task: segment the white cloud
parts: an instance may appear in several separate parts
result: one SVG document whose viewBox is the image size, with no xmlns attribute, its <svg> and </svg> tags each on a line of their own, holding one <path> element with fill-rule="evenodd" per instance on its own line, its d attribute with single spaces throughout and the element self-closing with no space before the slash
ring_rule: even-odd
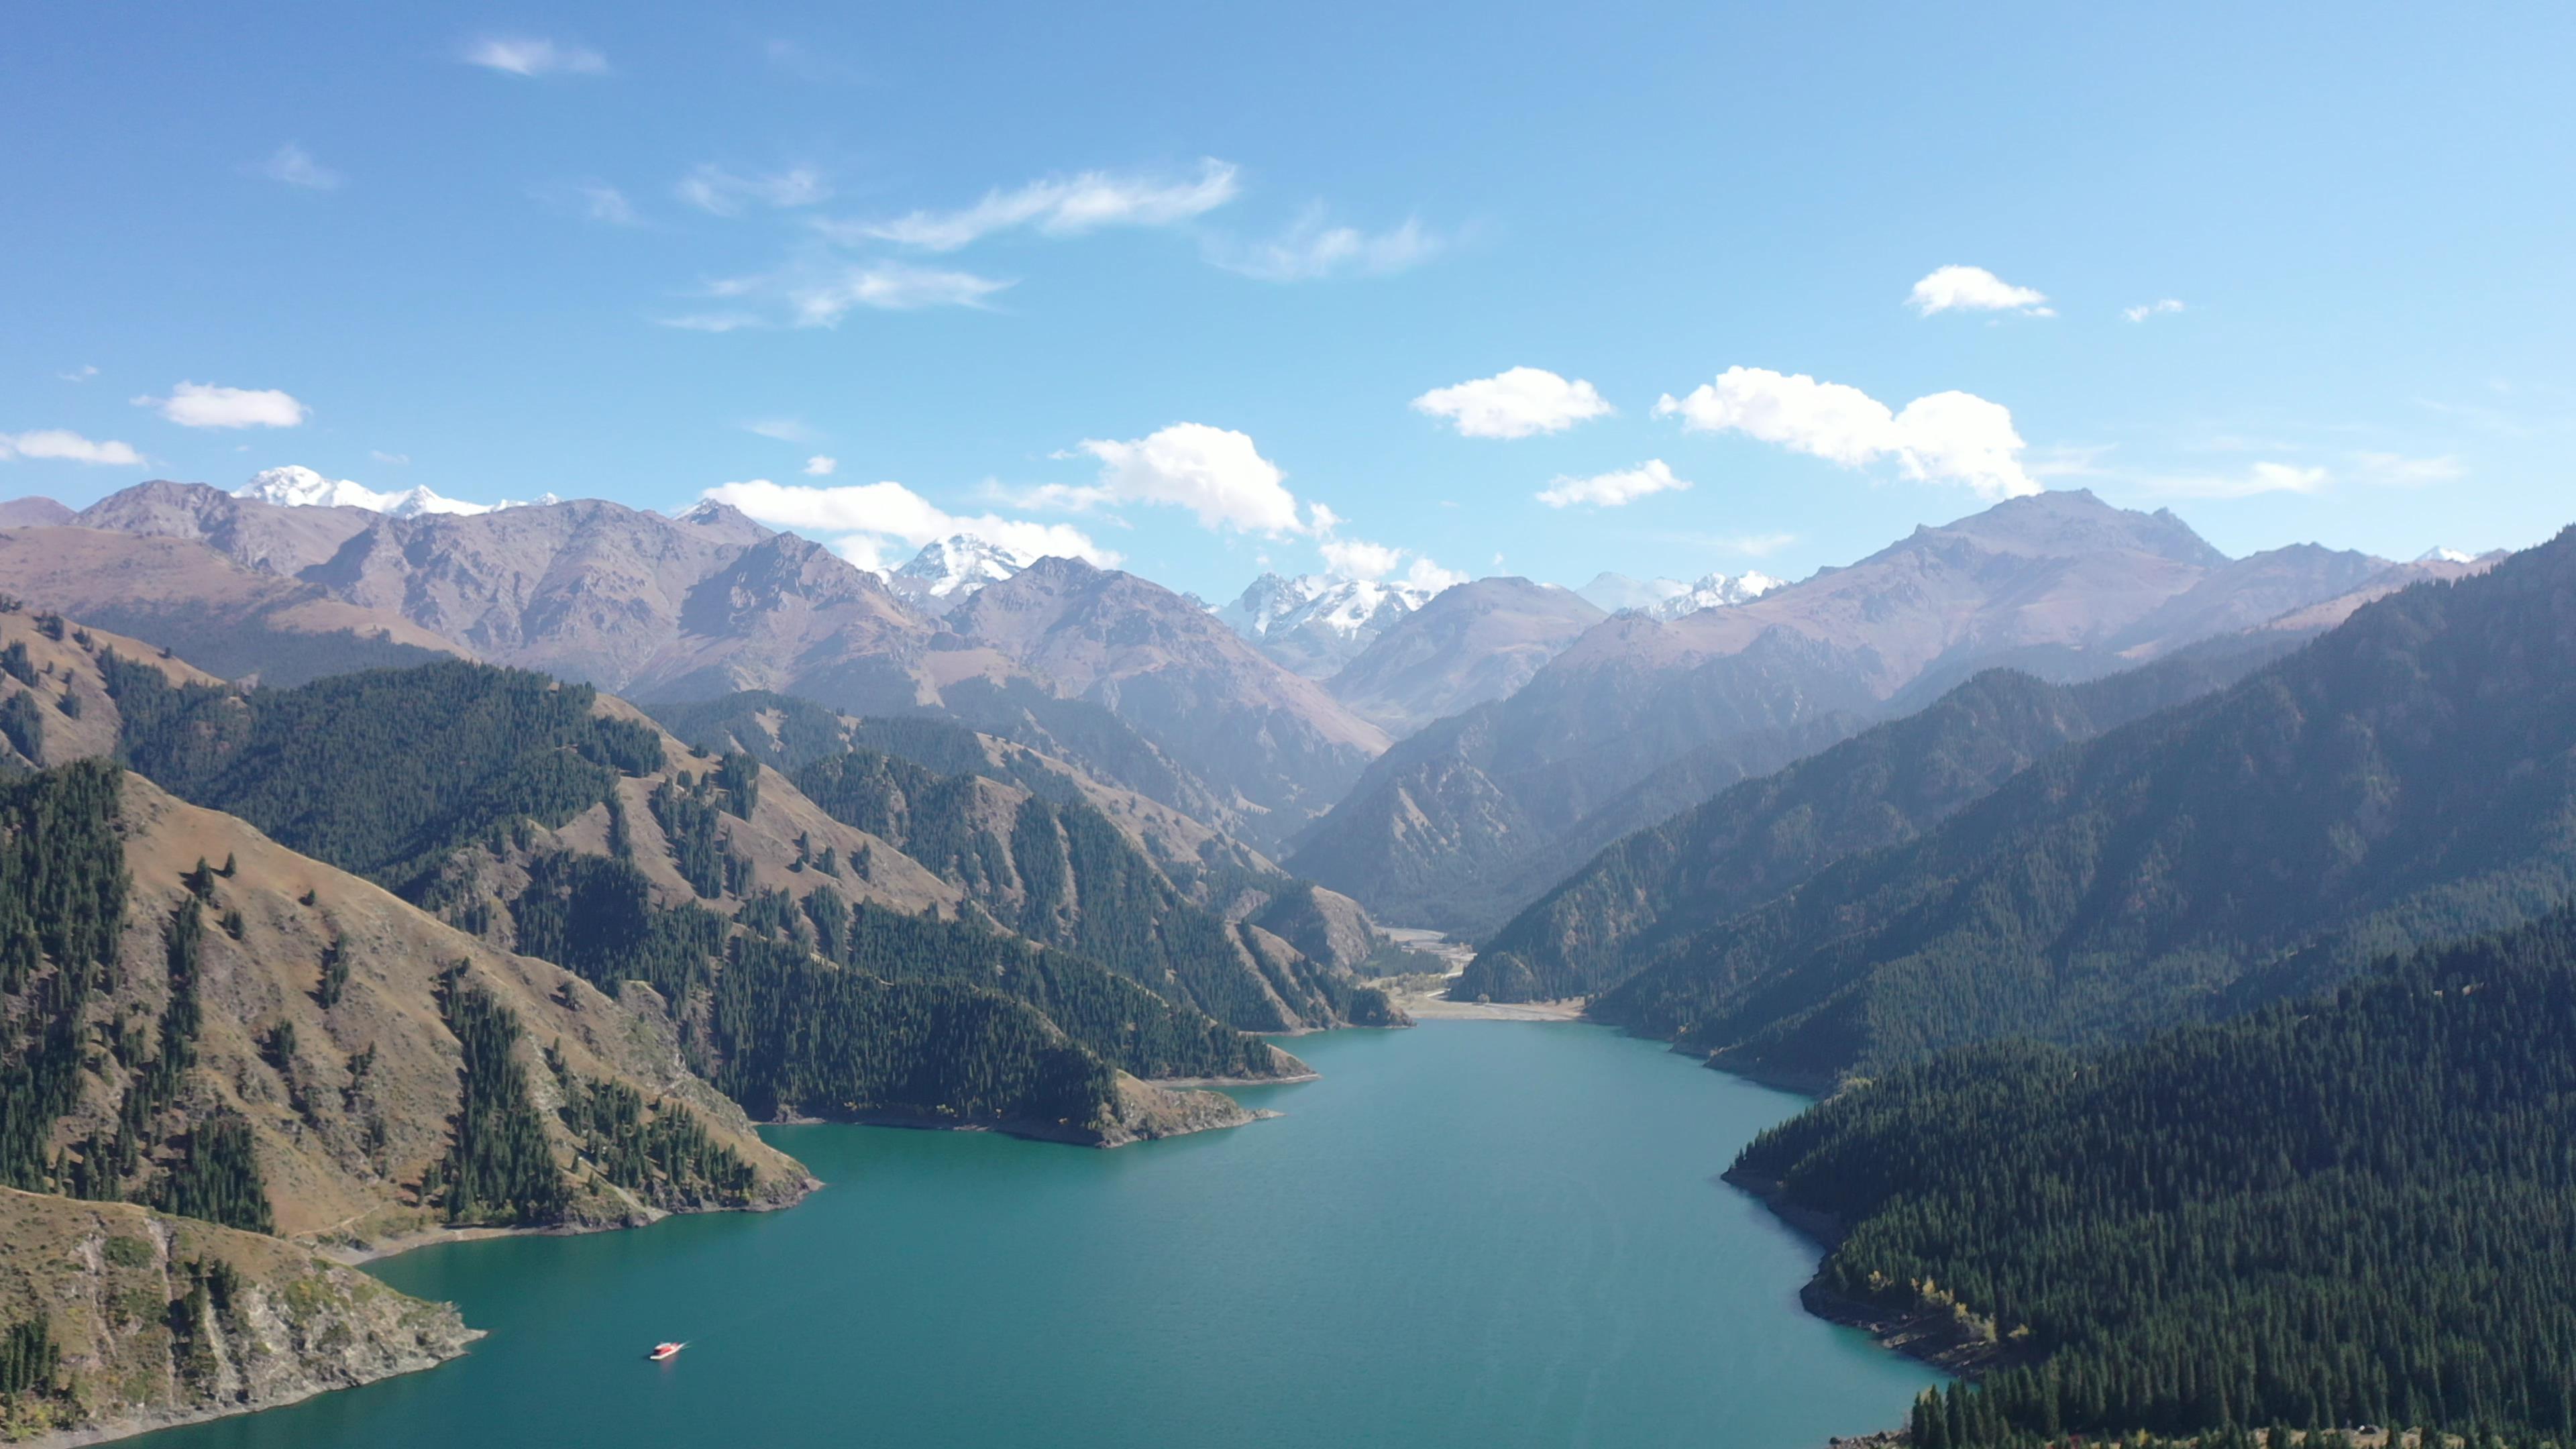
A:
<svg viewBox="0 0 2576 1449">
<path fill-rule="evenodd" d="M 1103 567 L 1114 567 L 1121 559 L 1070 526 L 986 515 L 954 516 L 899 483 L 886 481 L 863 485 L 803 486 L 756 479 L 706 489 L 704 497 L 729 504 L 765 524 L 834 537 L 835 549 L 863 568 L 887 568 L 904 561 L 899 555 L 961 532 L 1028 555 L 1079 557 Z"/>
<path fill-rule="evenodd" d="M 488 37 L 471 44 L 461 57 L 465 62 L 529 79 L 550 74 L 601 74 L 609 68 L 600 52 L 576 45 L 562 44 L 550 39 L 527 37 Z"/>
<path fill-rule="evenodd" d="M 1393 230 L 1372 235 L 1351 227 L 1327 225 L 1322 207 L 1312 207 L 1280 237 L 1261 243 L 1215 242 L 1207 250 L 1208 261 L 1224 269 L 1262 281 L 1291 282 L 1322 279 L 1349 274 L 1372 275 L 1401 271 L 1430 258 L 1441 249 L 1442 241 L 1411 218 Z"/>
<path fill-rule="evenodd" d="M 2213 499 L 2234 499 L 2272 493 L 2317 494 L 2332 480 L 2327 468 L 2265 461 L 2253 463 L 2245 473 L 2168 476 L 2145 480 L 2147 486 L 2157 492 L 2178 497 Z"/>
<path fill-rule="evenodd" d="M 1248 434 L 1195 423 L 1178 423 L 1133 441 L 1084 440 L 1076 447 L 1102 461 L 1099 496 L 1112 501 L 1176 505 L 1190 509 L 1205 528 L 1276 534 L 1300 532 L 1297 501 L 1283 485 L 1283 471 L 1260 455 Z"/>
<path fill-rule="evenodd" d="M 1351 539 L 1325 537 L 1316 546 L 1329 571 L 1336 576 L 1370 582 L 1384 581 L 1403 564 L 1404 572 L 1394 580 L 1400 585 L 1435 593 L 1468 580 L 1464 574 L 1441 567 L 1434 560 L 1404 548 Z"/>
<path fill-rule="evenodd" d="M 938 252 L 954 251 L 996 232 L 1029 225 L 1049 236 L 1074 236 L 1108 226 L 1162 226 L 1192 219 L 1229 202 L 1239 195 L 1235 165 L 1206 157 L 1195 178 L 1174 180 L 1098 171 L 1039 180 L 1011 190 L 992 190 L 971 207 L 947 212 L 920 210 L 886 221 L 824 224 L 825 233 L 841 241 L 881 240 Z"/>
<path fill-rule="evenodd" d="M 378 450 L 371 450 L 370 455 L 373 459 L 387 464 L 401 466 L 410 464 L 412 460 L 409 455 Z"/>
<path fill-rule="evenodd" d="M 304 423 L 309 409 L 285 391 L 246 389 L 181 381 L 168 398 L 138 397 L 132 400 L 136 405 L 155 407 L 165 419 L 183 426 L 203 428 L 292 427 Z"/>
<path fill-rule="evenodd" d="M 2130 323 L 2141 323 L 2154 316 L 2185 311 L 2185 304 L 2177 299 L 2165 298 L 2148 303 L 2125 307 L 2121 313 Z"/>
<path fill-rule="evenodd" d="M 1461 436 L 1512 439 L 1559 431 L 1615 411 L 1588 380 L 1569 380 L 1548 370 L 1516 366 L 1497 375 L 1428 391 L 1412 401 L 1412 408 L 1429 416 L 1450 419 Z"/>
<path fill-rule="evenodd" d="M 1318 551 L 1334 574 L 1354 579 L 1374 581 L 1394 571 L 1405 557 L 1405 549 L 1355 539 L 1325 538 L 1317 544 Z"/>
<path fill-rule="evenodd" d="M 76 383 L 86 381 L 96 376 L 100 370 L 94 365 L 85 364 L 75 369 L 58 373 L 57 376 L 63 380 Z"/>
<path fill-rule="evenodd" d="M 1599 507 L 1617 507 L 1657 493 L 1686 490 L 1693 484 L 1674 475 L 1662 459 L 1651 459 L 1633 468 L 1584 477 L 1559 476 L 1535 497 L 1550 508 L 1563 508 L 1578 504 L 1587 504 Z"/>
<path fill-rule="evenodd" d="M 15 458 L 64 461 L 95 465 L 140 466 L 146 461 L 133 447 L 121 441 L 94 441 L 71 431 L 59 429 L 41 429 L 15 434 L 0 433 L 0 460 Z"/>
<path fill-rule="evenodd" d="M 762 437 L 784 442 L 809 442 L 820 436 L 801 420 L 790 418 L 773 418 L 752 421 L 740 425 L 743 430 Z"/>
<path fill-rule="evenodd" d="M 2009 284 L 1982 267 L 1951 265 L 1939 267 L 1914 284 L 1908 302 L 1926 317 L 1947 310 L 2015 311 L 2034 316 L 2054 316 L 2045 295 L 2034 289 Z"/>
<path fill-rule="evenodd" d="M 819 171 L 802 165 L 766 175 L 741 175 L 711 164 L 701 164 L 674 186 L 674 194 L 682 201 L 718 216 L 734 216 L 749 204 L 757 203 L 776 208 L 794 208 L 815 205 L 829 198 L 832 189 Z"/>
<path fill-rule="evenodd" d="M 261 174 L 272 180 L 306 189 L 323 190 L 337 189 L 344 180 L 340 174 L 321 165 L 297 143 L 287 142 L 271 155 L 260 167 Z"/>
<path fill-rule="evenodd" d="M 1403 580 L 1408 585 L 1434 594 L 1469 581 L 1465 573 L 1448 569 L 1438 565 L 1428 557 L 1416 557 L 1407 570 Z M 1495 560 L 1499 567 L 1501 557 L 1498 553 Z"/>
<path fill-rule="evenodd" d="M 816 455 L 808 458 L 802 470 L 806 476 L 829 476 L 836 472 L 838 464 L 835 458 L 824 455 Z"/>
<path fill-rule="evenodd" d="M 1910 479 L 1964 484 L 1983 497 L 2000 498 L 2036 493 L 2041 489 L 2018 462 L 2024 443 L 2014 428 L 2008 408 L 1967 393 L 1950 391 L 1919 397 L 1897 413 L 1855 387 L 1738 365 L 1679 399 L 1667 394 L 1654 407 L 1655 416 L 1679 416 L 1686 428 L 1698 431 L 1734 431 L 1852 468 L 1892 456 Z"/>
</svg>

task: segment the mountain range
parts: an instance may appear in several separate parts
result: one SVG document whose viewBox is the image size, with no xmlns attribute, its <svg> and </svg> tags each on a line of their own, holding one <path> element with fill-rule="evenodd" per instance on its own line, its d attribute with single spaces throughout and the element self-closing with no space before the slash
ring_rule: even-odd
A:
<svg viewBox="0 0 2576 1449">
<path fill-rule="evenodd" d="M 2203 639 L 2348 594 L 2391 566 L 2366 556 L 2301 546 L 2231 561 L 2170 514 L 2121 511 L 2080 490 L 2011 500 L 1945 527 L 1927 527 L 1869 557 L 1734 605 L 1661 620 L 1630 611 L 1590 628 L 1508 697 L 1468 709 L 1410 736 L 1373 763 L 1356 789 L 1298 839 L 1285 864 L 1357 898 L 1382 917 L 1467 933 L 1488 932 L 1613 840 L 1929 700 L 1982 669 L 2006 664 L 2054 680 L 2080 680 L 2146 662 Z"/>
<path fill-rule="evenodd" d="M 1644 967 L 1591 1005 L 1598 1017 L 1671 1037 L 1743 1070 L 1802 1083 L 1885 1069 L 1956 1045 L 2010 1035 L 2082 1043 L 2245 1009 L 2338 983 L 2392 952 L 2534 920 L 2576 890 L 2576 530 L 2457 581 L 2426 580 L 2364 605 L 2337 627 L 2232 685 L 2051 752 L 1918 834 L 1846 856 L 1778 897 L 1673 936 L 1649 950 Z"/>
</svg>

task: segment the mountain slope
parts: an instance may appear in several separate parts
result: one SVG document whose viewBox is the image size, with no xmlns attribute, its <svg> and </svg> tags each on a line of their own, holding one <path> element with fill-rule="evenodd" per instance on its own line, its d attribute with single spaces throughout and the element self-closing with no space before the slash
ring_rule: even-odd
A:
<svg viewBox="0 0 2576 1449">
<path fill-rule="evenodd" d="M 2269 651 L 2247 650 L 2208 660 L 2188 656 L 2078 685 L 2057 685 L 2008 669 L 1981 673 L 1916 714 L 1890 721 L 1770 775 L 1740 783 L 1656 826 L 1621 839 L 1509 922 L 1485 944 L 1452 989 L 1459 999 L 1524 1000 L 1590 996 L 1627 978 L 1668 942 L 1762 904 L 1844 857 L 1911 839 L 2062 745 L 2231 683 L 2272 656 Z"/>
<path fill-rule="evenodd" d="M 1232 792 L 1197 778 L 1103 705 L 1071 699 L 1008 658 L 949 632 L 899 599 L 879 577 L 796 535 L 771 533 L 724 504 L 704 503 L 672 519 L 598 500 L 523 506 L 472 516 L 391 517 L 358 508 L 285 507 L 199 485 L 154 482 L 126 490 L 84 512 L 85 532 L 0 532 L 0 588 L 177 651 L 231 678 L 253 673 L 286 685 L 353 668 L 420 662 L 434 649 L 535 669 L 644 699 L 703 700 L 746 689 L 778 689 L 859 714 L 939 714 L 1078 763 L 1088 773 L 1229 831 L 1247 810 Z"/>
<path fill-rule="evenodd" d="M 1251 843 L 1261 845 L 1326 808 L 1388 744 L 1383 731 L 1346 711 L 1320 687 L 1263 657 L 1203 609 L 1141 578 L 1068 559 L 1050 558 L 978 592 L 950 616 L 956 631 L 1047 680 L 1061 694 L 1106 705 L 1200 777 L 1229 786 L 1255 810 L 1243 826 Z"/>
<path fill-rule="evenodd" d="M 2370 605 L 2313 644 L 2215 695 L 2161 712 L 2044 759 L 1916 841 L 1841 861 L 1782 899 L 1667 947 L 1655 965 L 1593 1004 L 1601 1018 L 1668 1035 L 1748 1071 L 1808 1082 L 1909 1061 L 1946 1046 L 2011 1034 L 2074 1041 L 2125 1035 L 2341 980 L 2376 955 L 2445 935 L 2508 926 L 2544 911 L 2576 884 L 2576 531 L 2454 584 L 2424 583 Z"/>
<path fill-rule="evenodd" d="M 460 1354 L 475 1337 L 450 1305 L 422 1302 L 294 1244 L 122 1203 L 85 1202 L 0 1188 L 0 1319 L 15 1329 L 4 1431 L 11 1441 L 59 1432 L 106 1438 L 289 1403 L 322 1392 L 428 1368 Z"/>
<path fill-rule="evenodd" d="M 67 527 L 0 530 L 0 588 L 39 607 L 173 651 L 224 677 L 290 685 L 344 670 L 418 663 L 464 651 L 404 618 L 341 602 L 317 585 L 251 571 L 227 558 L 202 540 Z"/>
<path fill-rule="evenodd" d="M 2152 1433 L 2250 1444 L 2224 1431 L 2274 1424 L 2415 1426 L 2487 1434 L 2500 1427 L 2564 1438 L 2576 1427 L 2576 1251 L 2566 1227 L 2576 1161 L 2576 918 L 2565 911 L 2502 936 L 2439 948 L 2326 996 L 2088 1056 L 2019 1044 L 1960 1049 L 1846 1092 L 1756 1139 L 1729 1177 L 1774 1187 L 1789 1205 L 1851 1225 L 1818 1273 L 1817 1290 L 1912 1319 L 1986 1331 L 2038 1362 L 1953 1388 L 1917 1409 L 1914 1442 L 1929 1449 Z"/>
<path fill-rule="evenodd" d="M 1379 631 L 1371 643 L 1332 676 L 1327 686 L 1350 710 L 1400 738 L 1433 721 L 1511 694 L 1605 614 L 1575 593 L 1513 577 L 1496 577 L 1453 586 Z"/>
<path fill-rule="evenodd" d="M 1490 929 L 1553 883 L 1519 867 L 1571 837 L 1596 848 L 1659 817 L 1625 814 L 1608 830 L 1589 821 L 1667 766 L 1697 756 L 1684 789 L 1660 792 L 1666 814 L 1845 736 L 1886 714 L 1915 708 L 1985 667 L 2007 664 L 2052 679 L 2075 680 L 2123 668 L 2122 635 L 2230 563 L 2170 514 L 2133 514 L 2077 491 L 2014 499 L 1944 527 L 1923 529 L 1872 556 L 1732 607 L 1701 610 L 1667 622 L 1627 614 L 1591 628 L 1511 697 L 1401 742 L 1289 855 L 1288 868 L 1354 895 L 1382 918 L 1475 932 Z"/>
<path fill-rule="evenodd" d="M 189 805 L 104 762 L 89 760 L 4 786 L 10 852 L 42 851 L 44 878 L 21 875 L 6 991 L 13 999 L 0 1181 L 84 1196 L 131 1196 L 192 1216 L 322 1241 L 362 1241 L 444 1222 L 615 1225 L 671 1209 L 793 1201 L 807 1186 L 801 1167 L 759 1141 L 737 1109 L 681 1067 L 675 1030 L 657 1005 L 613 1003 L 548 963 L 499 952 L 361 881 L 281 847 L 236 819 Z M 631 1102 L 623 1122 L 641 1134 L 661 1123 L 666 1148 L 608 1176 L 585 1165 L 615 1128 L 564 1109 L 596 1090 Z M 460 1092 L 468 1080 L 501 1109 L 489 1128 L 515 1134 L 514 1196 L 457 1197 L 488 1160 Z M 458 1014 L 470 1001 L 488 1028 L 476 1039 Z M 82 1062 L 81 1041 L 95 1032 L 110 1048 Z M 507 1093 L 492 1072 L 517 1074 Z"/>
<path fill-rule="evenodd" d="M 980 775 L 944 776 L 892 755 L 862 750 L 816 760 L 794 773 L 796 786 L 837 818 L 888 840 L 961 889 L 968 900 L 1018 935 L 1084 956 L 1243 1031 L 1279 1032 L 1347 1024 L 1392 1025 L 1402 1021 L 1380 992 L 1354 984 L 1347 969 L 1259 940 L 1184 896 L 1101 812 L 1081 802 L 1059 804 Z"/>
<path fill-rule="evenodd" d="M 804 1090 L 838 1092 L 836 1111 L 959 1112 L 1052 1135 L 1120 1137 L 1118 1071 L 1144 1076 L 1275 1076 L 1303 1071 L 1292 1058 L 1216 1025 L 1181 995 L 1166 1000 L 1083 955 L 1044 952 L 964 919 L 978 910 L 963 890 L 883 837 L 844 823 L 749 756 L 695 756 L 622 702 L 523 672 L 459 663 L 331 678 L 293 691 L 175 690 L 138 670 L 111 670 L 129 721 L 123 756 L 201 803 L 236 811 L 295 845 L 370 876 L 494 944 L 541 955 L 612 991 L 641 979 L 671 1003 L 691 1065 L 766 1114 L 788 1108 L 781 1072 Z M 781 996 L 811 996 L 854 1014 L 850 1038 L 817 1060 L 775 1060 L 745 1076 L 743 1034 L 772 1021 Z M 910 951 L 866 957 L 872 975 L 815 976 L 811 957 L 853 965 L 861 938 L 910 941 Z M 1238 951 L 1225 939 L 1173 950 L 1175 964 L 1229 971 Z M 891 1074 L 894 1045 L 941 1040 L 948 1051 Z M 987 965 L 981 976 L 949 969 L 969 958 Z M 742 955 L 745 938 L 779 948 Z M 990 1073 L 1021 1073 L 1002 1091 Z"/>
<path fill-rule="evenodd" d="M 790 774 L 819 760 L 858 749 L 876 750 L 948 775 L 976 775 L 1019 787 L 1059 805 L 1086 803 L 1099 810 L 1153 859 L 1156 865 L 1200 904 L 1221 904 L 1241 889 L 1278 875 L 1277 868 L 1257 852 L 1161 801 L 1099 779 L 1070 762 L 1033 748 L 944 719 L 913 715 L 860 717 L 771 691 L 746 691 L 703 701 L 652 703 L 647 709 L 675 735 L 714 751 L 744 751 L 773 769 Z"/>
</svg>

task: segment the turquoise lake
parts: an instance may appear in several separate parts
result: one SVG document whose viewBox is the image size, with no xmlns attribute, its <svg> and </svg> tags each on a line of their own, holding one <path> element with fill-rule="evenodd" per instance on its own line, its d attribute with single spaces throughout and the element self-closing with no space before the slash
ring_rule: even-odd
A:
<svg viewBox="0 0 2576 1449">
<path fill-rule="evenodd" d="M 1347 1032 L 1287 1042 L 1323 1079 L 1238 1094 L 1283 1116 L 1234 1130 L 1104 1152 L 986 1135 L 835 1126 L 771 1130 L 830 1185 L 790 1212 L 675 1218 L 639 1231 L 440 1245 L 372 1266 L 399 1289 L 455 1302 L 490 1337 L 442 1368 L 272 1411 L 148 1436 L 149 1449 L 501 1449 L 505 1446 L 1142 1446 L 1146 1449 L 1710 1445 L 1794 1449 L 1897 1423 L 1932 1371 L 1803 1313 L 1795 1300 L 1817 1251 L 1717 1177 L 1742 1143 L 1800 1103 L 1594 1026 L 1436 1021 L 1402 1032 Z M 692 1345 L 667 1365 L 639 1359 L 660 1338 Z"/>
</svg>

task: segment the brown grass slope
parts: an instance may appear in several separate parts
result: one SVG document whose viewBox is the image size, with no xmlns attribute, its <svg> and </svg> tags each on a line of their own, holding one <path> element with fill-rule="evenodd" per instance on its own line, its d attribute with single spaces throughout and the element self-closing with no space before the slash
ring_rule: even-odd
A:
<svg viewBox="0 0 2576 1449">
<path fill-rule="evenodd" d="M 0 1441 L 89 1442 L 175 1424 L 283 1405 L 318 1393 L 423 1369 L 458 1355 L 479 1333 L 465 1327 L 453 1306 L 416 1300 L 296 1244 L 120 1203 L 94 1203 L 0 1188 L 0 1320 L 18 1324 L 41 1319 L 61 1355 L 52 1383 L 10 1397 L 0 1421 Z M 220 1296 L 201 1287 L 211 1277 L 223 1284 Z"/>
<path fill-rule="evenodd" d="M 202 862 L 234 862 L 234 874 L 212 881 L 209 920 L 239 917 L 240 936 L 210 926 L 202 950 L 198 987 L 204 1008 L 198 1066 L 168 1127 L 183 1130 L 226 1114 L 248 1121 L 279 1234 L 313 1242 L 361 1246 L 433 1227 L 418 1191 L 424 1171 L 447 1153 L 460 1100 L 460 1052 L 436 997 L 442 970 L 462 961 L 467 983 L 492 995 L 520 1019 L 522 1062 L 574 1200 L 567 1225 L 599 1228 L 651 1220 L 665 1209 L 719 1206 L 679 1192 L 658 1206 L 609 1183 L 578 1157 L 573 1137 L 554 1113 L 562 1094 L 543 1054 L 551 1046 L 575 1077 L 625 1083 L 654 1105 L 685 1109 L 758 1173 L 747 1206 L 791 1203 L 812 1184 L 800 1165 L 761 1142 L 739 1109 L 684 1067 L 674 1026 L 648 991 L 613 999 L 551 963 L 507 953 L 450 927 L 371 884 L 279 846 L 239 819 L 186 804 L 128 772 L 120 824 L 131 878 L 119 989 L 92 1010 L 105 1019 L 156 1019 L 169 994 L 161 930 L 189 893 L 181 878 Z M 56 1130 L 64 1148 L 95 1132 L 112 1137 L 125 1069 L 101 1057 L 79 1107 Z M 349 974 L 335 1004 L 321 1004 L 325 954 L 336 949 Z M 275 1046 L 291 1026 L 292 1053 Z"/>
</svg>

